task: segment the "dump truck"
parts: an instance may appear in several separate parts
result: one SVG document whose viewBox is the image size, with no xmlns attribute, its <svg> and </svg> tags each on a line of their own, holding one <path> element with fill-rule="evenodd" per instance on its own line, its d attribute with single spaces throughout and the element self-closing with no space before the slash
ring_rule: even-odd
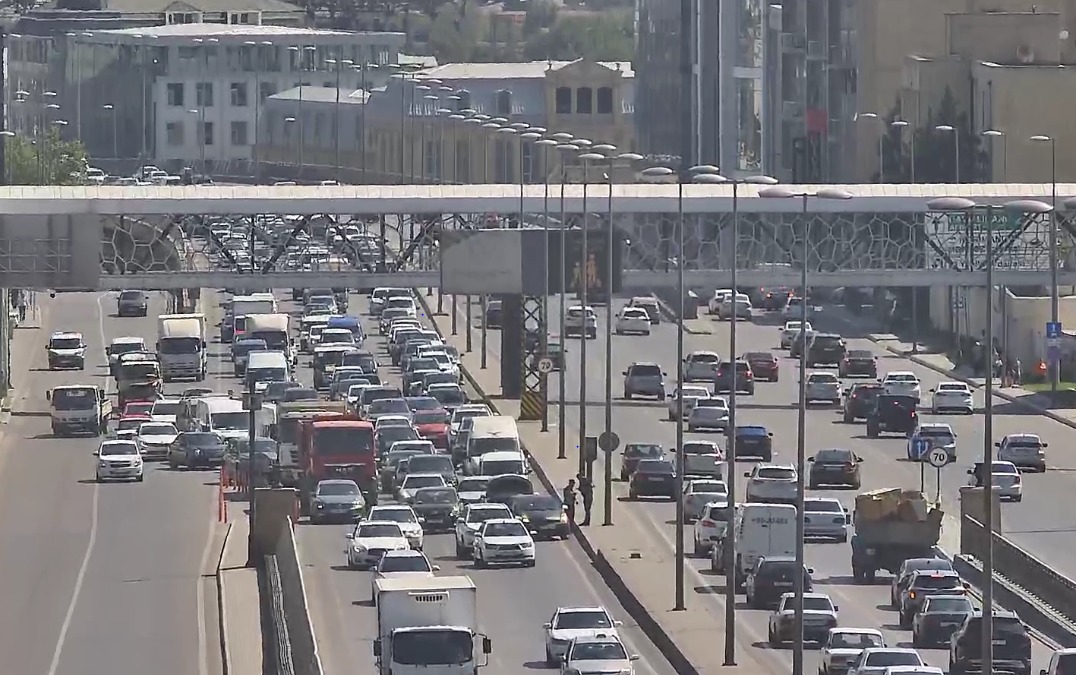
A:
<svg viewBox="0 0 1076 675">
<path fill-rule="evenodd" d="M 278 442 L 278 465 L 281 483 L 287 487 L 298 487 L 302 473 L 299 448 L 300 436 L 300 425 L 303 420 L 314 419 L 339 419 L 347 413 L 346 402 L 315 400 L 283 402 L 276 404 L 276 422 L 269 430 L 269 436 Z"/>
<path fill-rule="evenodd" d="M 853 576 L 857 583 L 873 583 L 878 569 L 895 573 L 906 559 L 922 557 L 933 557 L 935 547 L 939 541 L 943 516 L 941 509 L 927 501 L 920 491 L 886 488 L 858 494 L 856 498 L 853 520 L 855 530 L 851 542 L 852 553 L 851 558 Z"/>
<path fill-rule="evenodd" d="M 378 500 L 378 483 L 377 454 L 374 438 L 374 424 L 352 415 L 317 416 L 301 420 L 299 424 L 299 460 L 301 469 L 298 484 L 302 514 L 308 513 L 318 482 L 325 479 L 351 479 L 358 485 L 364 496 L 368 507 L 376 505 Z"/>
</svg>

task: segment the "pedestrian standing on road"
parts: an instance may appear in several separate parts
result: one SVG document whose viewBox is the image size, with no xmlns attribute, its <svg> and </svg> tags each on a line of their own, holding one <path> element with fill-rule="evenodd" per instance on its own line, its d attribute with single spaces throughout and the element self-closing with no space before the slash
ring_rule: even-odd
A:
<svg viewBox="0 0 1076 675">
<path fill-rule="evenodd" d="M 593 501 L 593 483 L 590 478 L 578 473 L 577 477 L 579 488 L 579 492 L 582 499 L 584 512 L 584 517 L 581 525 L 589 525 L 591 520 L 591 512 Z"/>
<path fill-rule="evenodd" d="M 25 322 L 26 318 L 27 308 L 27 302 L 25 292 L 20 292 L 18 302 L 18 308 L 19 320 L 20 324 Z"/>
<path fill-rule="evenodd" d="M 574 479 L 570 479 L 564 488 L 562 494 L 562 500 L 569 523 L 574 525 L 575 519 L 575 513 L 577 498 L 575 483 Z"/>
</svg>

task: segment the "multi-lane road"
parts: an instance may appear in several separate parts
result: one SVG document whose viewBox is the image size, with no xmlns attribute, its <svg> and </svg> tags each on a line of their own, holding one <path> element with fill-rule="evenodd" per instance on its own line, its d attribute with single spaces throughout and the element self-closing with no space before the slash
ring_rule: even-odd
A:
<svg viewBox="0 0 1076 675">
<path fill-rule="evenodd" d="M 103 348 L 116 336 L 142 336 L 150 346 L 156 340 L 156 315 L 166 311 L 166 298 L 151 293 L 149 318 L 115 318 L 115 295 L 76 293 L 42 301 L 40 343 L 29 363 L 14 363 L 14 369 L 32 369 L 25 398 L 16 403 L 11 421 L 0 430 L 0 652 L 4 672 L 52 674 L 152 672 L 179 675 L 210 675 L 221 672 L 218 626 L 212 577 L 220 544 L 216 508 L 216 477 L 213 473 L 173 471 L 148 463 L 144 483 L 95 484 L 93 451 L 99 442 L 94 438 L 53 438 L 50 429 L 45 392 L 55 385 L 85 383 L 113 388 Z M 44 348 L 51 330 L 81 331 L 88 345 L 85 371 L 46 371 Z M 220 346 L 212 345 L 210 386 L 221 387 Z M 168 392 L 177 392 L 187 385 L 169 384 Z"/>
<path fill-rule="evenodd" d="M 998 398 L 995 402 L 994 440 L 1009 432 L 1033 431 L 1049 442 L 1048 473 L 1025 475 L 1023 503 L 1002 506 L 1004 530 L 1010 537 L 1062 571 L 1076 572 L 1076 541 L 1058 534 L 1076 527 L 1076 509 L 1065 496 L 1074 486 L 1071 470 L 1076 464 L 1070 449 L 1076 442 L 1076 430 L 1040 416 L 1029 415 Z M 623 372 L 632 362 L 658 362 L 667 374 L 667 389 L 676 386 L 676 327 L 668 321 L 654 327 L 650 336 L 614 336 L 612 341 L 613 429 L 623 442 L 655 442 L 671 451 L 675 446 L 675 424 L 668 421 L 666 403 L 622 400 Z M 775 462 L 796 463 L 798 363 L 778 348 L 778 317 L 758 314 L 753 322 L 738 323 L 738 352 L 772 348 L 780 358 L 781 377 L 777 383 L 759 382 L 754 396 L 739 396 L 738 424 L 761 424 L 774 434 Z M 834 408 L 811 408 L 806 417 L 808 457 L 823 448 L 853 448 L 863 459 L 863 490 L 887 487 L 919 488 L 920 465 L 905 460 L 906 442 L 903 437 L 867 439 L 864 424 L 844 424 Z M 863 586 L 852 583 L 849 544 L 812 543 L 807 546 L 806 561 L 814 570 L 819 591 L 828 592 L 840 607 L 840 625 L 881 628 L 890 643 L 910 643 L 910 632 L 898 630 L 896 613 L 888 609 L 888 585 Z M 565 376 L 569 453 L 578 445 L 580 375 L 587 377 L 587 435 L 596 435 L 604 429 L 604 338 L 597 339 L 588 342 L 587 367 L 580 369 L 578 340 L 567 340 L 568 364 Z M 983 453 L 983 416 L 924 415 L 925 419 L 949 421 L 958 435 L 959 460 L 941 472 L 941 495 L 948 510 L 956 514 L 958 489 L 967 483 L 966 469 Z M 877 355 L 880 373 L 896 370 L 913 371 L 922 381 L 925 394 L 945 377 L 885 351 L 869 340 L 842 313 L 831 309 L 829 319 L 824 310 L 815 319 L 816 328 L 839 331 L 848 339 L 848 348 L 869 349 Z M 614 518 L 632 517 L 646 523 L 656 539 L 672 550 L 675 534 L 674 504 L 666 502 L 614 500 Z M 774 672 L 788 672 L 789 652 L 772 650 L 765 646 L 768 613 L 741 608 L 738 621 L 743 643 L 758 651 L 760 660 L 773 664 Z M 713 335 L 685 335 L 685 352 L 708 349 L 729 357 L 729 322 L 713 322 Z M 696 571 L 687 586 L 707 596 L 706 602 L 722 603 L 723 579 L 709 573 L 709 560 L 694 560 Z M 838 498 L 850 509 L 854 492 L 820 489 L 809 494 Z M 931 665 L 948 666 L 946 651 L 927 649 L 922 651 Z M 1035 641 L 1034 663 L 1045 665 L 1050 649 Z M 722 434 L 689 434 L 685 437 L 717 440 L 725 447 Z M 929 496 L 937 489 L 933 470 L 927 472 L 926 487 Z M 736 471 L 738 496 L 744 494 L 745 480 L 740 470 Z M 499 352 L 499 336 L 492 332 L 489 342 L 494 353 Z M 619 484 L 613 489 L 618 497 L 626 495 L 626 486 Z M 599 310 L 599 331 L 604 331 L 606 316 Z M 691 551 L 691 527 L 687 527 L 687 551 Z M 983 406 L 982 394 L 977 392 L 977 406 Z M 549 385 L 555 397 L 558 384 Z M 560 333 L 554 324 L 550 333 Z"/>
<path fill-rule="evenodd" d="M 452 534 L 427 534 L 424 549 L 433 564 L 440 566 L 439 575 L 467 574 L 477 583 L 480 627 L 493 641 L 493 652 L 490 656 L 490 673 L 519 673 L 529 669 L 544 668 L 543 623 L 549 620 L 557 606 L 604 605 L 627 624 L 621 631 L 631 651 L 639 654 L 638 675 L 666 675 L 674 672 L 661 655 L 631 623 L 630 618 L 592 568 L 575 542 L 538 542 L 536 567 L 477 570 L 468 562 L 455 559 Z M 376 613 L 369 603 L 371 584 L 370 572 L 348 571 L 344 565 L 345 535 L 351 528 L 345 525 L 310 525 L 303 521 L 296 530 L 315 632 L 323 665 L 328 675 L 356 672 L 373 672 L 372 642 L 376 635 Z M 365 347 L 377 354 L 383 354 L 384 341 L 377 337 L 377 324 L 368 318 L 365 298 L 352 297 L 349 313 L 364 316 L 364 327 L 369 335 Z M 382 358 L 382 375 L 394 380 L 392 367 L 384 365 L 388 358 Z M 309 385 L 311 377 L 308 367 L 300 370 L 299 379 Z"/>
</svg>

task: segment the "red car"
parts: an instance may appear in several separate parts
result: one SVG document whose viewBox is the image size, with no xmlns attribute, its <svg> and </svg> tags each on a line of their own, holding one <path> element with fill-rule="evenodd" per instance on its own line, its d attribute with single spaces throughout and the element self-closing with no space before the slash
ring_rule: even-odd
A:
<svg viewBox="0 0 1076 675">
<path fill-rule="evenodd" d="M 772 382 L 777 382 L 779 378 L 779 363 L 777 357 L 770 352 L 749 352 L 744 355 L 743 359 L 748 363 L 757 380 L 764 380 Z"/>
<path fill-rule="evenodd" d="M 446 451 L 450 448 L 448 439 L 450 415 L 446 410 L 442 409 L 422 410 L 413 413 L 412 421 L 420 437 L 432 442 L 436 449 Z"/>
</svg>

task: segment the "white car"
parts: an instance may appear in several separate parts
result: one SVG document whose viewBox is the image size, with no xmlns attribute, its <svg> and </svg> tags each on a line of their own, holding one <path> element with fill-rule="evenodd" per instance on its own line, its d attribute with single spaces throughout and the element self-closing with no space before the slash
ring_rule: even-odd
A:
<svg viewBox="0 0 1076 675">
<path fill-rule="evenodd" d="M 367 514 L 363 522 L 374 521 L 390 521 L 398 524 L 408 542 L 410 547 L 422 551 L 424 540 L 424 534 L 420 520 L 410 506 L 392 504 L 394 505 L 380 505 L 372 507 Z"/>
<path fill-rule="evenodd" d="M 488 405 L 482 403 L 478 404 L 464 404 L 459 406 L 454 410 L 450 419 L 450 435 L 454 435 L 459 431 L 464 419 L 472 417 L 485 417 L 492 416 L 492 412 Z"/>
<path fill-rule="evenodd" d="M 787 320 L 798 318 L 802 319 L 804 299 L 798 296 L 788 297 L 787 303 L 782 311 L 782 316 Z M 811 308 L 808 304 L 807 309 L 808 316 L 811 316 Z"/>
<path fill-rule="evenodd" d="M 155 401 L 151 410 L 151 420 L 154 422 L 163 422 L 175 424 L 181 403 L 179 399 L 159 399 Z"/>
<path fill-rule="evenodd" d="M 730 413 L 727 401 L 721 397 L 711 397 L 698 400 L 688 416 L 687 421 L 688 430 L 692 432 L 700 430 L 727 430 L 729 423 Z"/>
<path fill-rule="evenodd" d="M 708 351 L 696 351 L 690 353 L 686 356 L 682 365 L 683 379 L 686 382 L 704 381 L 709 382 L 714 382 L 716 374 L 721 362 L 721 358 L 716 352 Z"/>
<path fill-rule="evenodd" d="M 550 621 L 544 624 L 546 662 L 548 666 L 555 667 L 559 665 L 572 640 L 603 635 L 618 637 L 617 628 L 623 625 L 621 621 L 615 621 L 604 607 L 558 607 Z"/>
<path fill-rule="evenodd" d="M 864 649 L 848 667 L 847 675 L 884 675 L 886 669 L 895 666 L 908 666 L 921 667 L 927 665 L 918 652 L 911 648 L 887 647 L 873 647 Z"/>
<path fill-rule="evenodd" d="M 378 579 L 386 578 L 391 579 L 415 577 L 428 578 L 434 576 L 434 572 L 439 571 L 439 566 L 432 565 L 423 552 L 407 549 L 395 549 L 397 550 L 386 551 L 378 563 L 371 578 L 371 604 L 376 605 L 376 583 Z"/>
<path fill-rule="evenodd" d="M 614 330 L 617 335 L 635 334 L 640 335 L 650 335 L 651 331 L 651 324 L 649 315 L 644 309 L 637 307 L 624 307 L 617 315 L 615 322 Z"/>
<path fill-rule="evenodd" d="M 639 659 L 638 655 L 629 654 L 619 636 L 603 635 L 576 638 L 569 643 L 561 665 L 561 675 L 601 674 L 636 675 L 633 662 Z"/>
<path fill-rule="evenodd" d="M 595 339 L 597 336 L 597 316 L 595 310 L 591 307 L 574 306 L 567 309 L 564 325 L 562 331 L 565 337 L 570 337 L 575 335 L 589 339 Z"/>
<path fill-rule="evenodd" d="M 999 499 L 1017 502 L 1022 502 L 1022 477 L 1017 468 L 1013 463 L 1006 461 L 992 461 L 992 478 L 994 489 L 998 491 Z M 975 486 L 974 476 L 969 482 Z M 968 472 L 974 474 L 974 468 Z"/>
<path fill-rule="evenodd" d="M 377 564 L 386 552 L 398 550 L 409 550 L 410 546 L 399 523 L 390 521 L 373 521 L 367 520 L 357 524 L 352 532 L 347 534 L 348 546 L 346 550 L 347 568 L 352 569 L 368 569 Z"/>
<path fill-rule="evenodd" d="M 801 320 L 789 320 L 785 322 L 780 334 L 780 348 L 785 349 L 789 349 L 804 324 Z M 812 323 L 808 321 L 806 324 L 806 330 L 809 332 L 813 331 Z"/>
<path fill-rule="evenodd" d="M 718 289 L 711 298 L 708 303 L 708 313 L 712 315 L 717 315 L 721 305 L 725 300 L 734 293 L 731 289 Z"/>
<path fill-rule="evenodd" d="M 931 450 L 935 448 L 945 449 L 950 463 L 957 459 L 957 445 L 956 434 L 949 423 L 932 422 L 930 423 L 920 423 L 908 439 L 906 457 L 910 461 L 926 461 Z"/>
<path fill-rule="evenodd" d="M 709 390 L 704 387 L 696 386 L 686 386 L 682 388 L 683 404 L 683 416 L 686 420 L 698 400 L 709 398 L 711 394 Z M 680 390 L 675 390 L 669 395 L 668 410 L 668 420 L 675 422 L 679 405 Z"/>
<path fill-rule="evenodd" d="M 93 454 L 97 457 L 96 480 L 100 482 L 107 480 L 120 479 L 133 480 L 142 483 L 144 475 L 144 465 L 136 442 L 124 440 L 105 440 Z"/>
<path fill-rule="evenodd" d="M 821 650 L 819 667 L 818 671 L 819 675 L 843 675 L 847 670 L 850 664 L 859 654 L 863 649 L 887 646 L 880 630 L 865 628 L 848 628 L 838 627 L 830 630 L 829 636 Z"/>
<path fill-rule="evenodd" d="M 534 567 L 536 563 L 534 541 L 526 526 L 516 518 L 493 518 L 483 522 L 481 528 L 474 534 L 473 561 L 476 569 L 498 564 L 520 564 L 527 567 Z"/>
<path fill-rule="evenodd" d="M 498 503 L 477 503 L 466 506 L 456 524 L 455 533 L 455 548 L 457 558 L 471 558 L 474 544 L 474 537 L 486 520 L 495 519 L 507 519 L 512 518 L 512 513 L 506 505 Z"/>
<path fill-rule="evenodd" d="M 161 458 L 166 457 L 170 446 L 174 443 L 179 433 L 175 425 L 169 422 L 151 422 L 143 422 L 138 429 L 136 438 L 140 452 L 143 456 Z"/>
<path fill-rule="evenodd" d="M 722 480 L 704 479 L 685 480 L 684 493 L 684 512 L 685 522 L 690 522 L 699 518 L 708 504 L 727 501 L 728 495 L 728 485 Z"/>
<path fill-rule="evenodd" d="M 803 638 L 805 642 L 824 643 L 828 637 L 829 630 L 836 627 L 838 619 L 837 614 L 838 607 L 833 603 L 829 596 L 823 593 L 803 593 Z M 775 648 L 792 639 L 795 629 L 794 593 L 783 593 L 776 608 L 769 618 L 768 639 L 769 645 Z"/>
<path fill-rule="evenodd" d="M 931 408 L 934 415 L 948 411 L 965 413 L 970 415 L 974 413 L 973 395 L 970 386 L 962 382 L 941 382 L 936 388 L 931 390 L 933 394 Z"/>
<path fill-rule="evenodd" d="M 119 358 L 122 354 L 134 352 L 143 352 L 147 351 L 145 340 L 141 337 L 123 336 L 114 338 L 108 347 L 106 351 L 109 360 L 110 372 L 118 364 Z"/>
<path fill-rule="evenodd" d="M 718 307 L 717 316 L 719 320 L 732 319 L 734 314 L 737 319 L 750 319 L 752 315 L 752 305 L 750 299 L 746 294 L 737 293 L 734 300 L 731 294 L 724 299 Z"/>
<path fill-rule="evenodd" d="M 998 449 L 996 457 L 1000 460 L 1011 462 L 1017 467 L 1042 472 L 1047 470 L 1045 451 L 1048 446 L 1038 435 L 1027 433 L 1007 434 L 1001 441 L 995 444 Z"/>
<path fill-rule="evenodd" d="M 842 392 L 839 378 L 833 372 L 818 371 L 808 373 L 805 388 L 805 402 L 808 404 L 821 401 L 827 402 L 833 405 L 839 405 L 842 397 Z"/>
<path fill-rule="evenodd" d="M 766 503 L 795 503 L 797 488 L 797 471 L 794 465 L 784 465 L 764 463 L 755 465 L 753 469 L 745 474 L 748 479 L 745 498 L 745 502 Z"/>
<path fill-rule="evenodd" d="M 883 390 L 885 394 L 889 395 L 904 396 L 909 396 L 919 400 L 921 397 L 921 386 L 919 378 L 911 372 L 901 371 L 895 371 L 887 374 L 882 381 Z"/>
<path fill-rule="evenodd" d="M 730 518 L 732 514 L 726 501 L 716 501 L 706 504 L 703 508 L 699 518 L 694 524 L 694 552 L 697 557 L 705 557 L 718 542 L 723 540 L 727 532 Z M 727 493 L 725 497 L 727 501 Z"/>
<path fill-rule="evenodd" d="M 376 420 L 374 428 L 375 434 L 385 428 L 392 427 L 407 427 L 412 426 L 412 421 L 411 417 L 406 415 L 387 414 L 381 416 Z"/>
<path fill-rule="evenodd" d="M 417 491 L 424 488 L 436 488 L 447 487 L 447 483 L 444 476 L 439 473 L 410 473 L 405 476 L 403 481 L 397 490 L 396 496 L 398 501 L 406 503 L 411 501 L 414 497 Z"/>
</svg>

